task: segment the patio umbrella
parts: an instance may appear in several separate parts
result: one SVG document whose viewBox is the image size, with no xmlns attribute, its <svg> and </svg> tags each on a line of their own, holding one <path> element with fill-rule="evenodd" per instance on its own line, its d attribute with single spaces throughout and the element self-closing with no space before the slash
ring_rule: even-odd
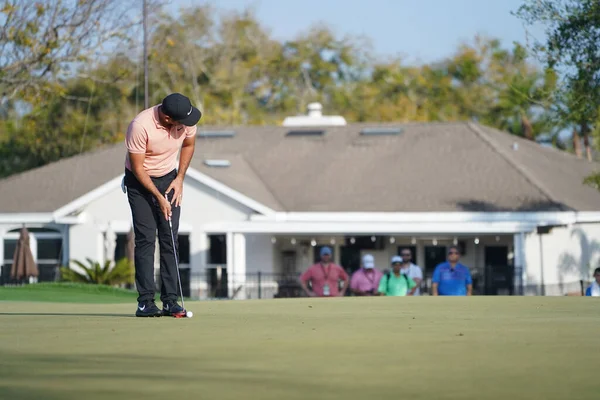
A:
<svg viewBox="0 0 600 400">
<path fill-rule="evenodd" d="M 28 230 L 24 227 L 20 230 L 20 237 L 19 237 L 13 258 L 13 262 L 11 270 L 11 278 L 13 279 L 20 280 L 24 278 L 34 277 L 38 277 L 39 273 L 38 268 L 34 260 L 30 247 L 30 239 Z"/>
</svg>

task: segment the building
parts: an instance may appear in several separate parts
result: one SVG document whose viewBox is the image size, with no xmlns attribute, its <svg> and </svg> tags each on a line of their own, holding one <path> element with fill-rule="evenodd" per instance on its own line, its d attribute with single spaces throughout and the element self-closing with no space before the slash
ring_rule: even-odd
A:
<svg viewBox="0 0 600 400">
<path fill-rule="evenodd" d="M 196 152 L 185 181 L 179 243 L 181 266 L 187 294 L 201 298 L 215 296 L 215 278 L 219 276 L 228 284 L 220 288 L 235 298 L 257 298 L 257 273 L 261 273 L 262 298 L 281 292 L 282 276 L 294 277 L 315 260 L 320 245 L 332 245 L 336 261 L 351 271 L 358 267 L 361 254 L 368 251 L 375 256 L 378 268 L 387 268 L 390 257 L 404 245 L 412 248 L 415 260 L 424 270 L 427 282 L 436 264 L 444 260 L 448 244 L 458 244 L 463 251 L 462 261 L 472 269 L 477 293 L 498 294 L 512 293 L 559 295 L 577 291 L 600 261 L 600 193 L 582 184 L 582 179 L 600 165 L 473 122 L 449 123 L 346 124 L 342 117 L 322 117 L 319 106 L 313 104 L 309 115 L 288 118 L 282 126 L 199 127 Z M 4 260 L 3 277 L 7 276 L 19 228 L 25 223 L 33 233 L 32 247 L 44 279 L 54 279 L 57 264 L 67 265 L 69 259 L 103 259 L 122 256 L 131 218 L 126 195 L 122 189 L 125 148 L 122 143 L 59 161 L 0 181 L 0 260 Z"/>
</svg>

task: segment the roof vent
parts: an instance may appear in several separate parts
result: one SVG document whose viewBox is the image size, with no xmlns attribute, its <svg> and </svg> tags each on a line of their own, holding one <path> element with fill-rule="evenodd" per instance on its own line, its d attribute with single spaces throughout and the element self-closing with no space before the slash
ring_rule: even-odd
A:
<svg viewBox="0 0 600 400">
<path fill-rule="evenodd" d="M 361 130 L 360 134 L 364 136 L 381 136 L 398 135 L 402 133 L 403 132 L 403 128 L 397 127 L 392 127 L 388 128 L 382 127 L 378 127 L 376 128 L 366 128 L 362 130 Z"/>
<path fill-rule="evenodd" d="M 222 159 L 204 159 L 204 164 L 209 167 L 219 167 L 223 168 L 230 167 L 232 163 L 228 160 Z"/>
<path fill-rule="evenodd" d="M 221 131 L 198 131 L 197 136 L 205 138 L 217 138 L 234 137 L 235 135 L 235 131 L 229 130 L 225 130 Z"/>
<path fill-rule="evenodd" d="M 324 130 L 291 130 L 286 134 L 286 136 L 301 137 L 314 137 L 323 136 L 325 132 Z"/>
<path fill-rule="evenodd" d="M 343 126 L 347 125 L 345 118 L 341 116 L 324 116 L 322 113 L 323 106 L 319 103 L 315 102 L 308 105 L 308 115 L 303 115 L 286 117 L 283 122 L 283 126 L 292 127 L 298 127 L 303 126 L 307 127 L 312 126 Z"/>
</svg>

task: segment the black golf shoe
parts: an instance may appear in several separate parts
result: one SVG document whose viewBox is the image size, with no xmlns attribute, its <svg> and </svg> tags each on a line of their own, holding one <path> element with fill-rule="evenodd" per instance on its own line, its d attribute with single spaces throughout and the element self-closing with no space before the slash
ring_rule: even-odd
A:
<svg viewBox="0 0 600 400">
<path fill-rule="evenodd" d="M 148 301 L 139 303 L 136 311 L 136 317 L 158 317 L 162 316 L 162 312 L 156 305 L 154 301 Z"/>
<path fill-rule="evenodd" d="M 162 313 L 167 316 L 172 315 L 183 315 L 185 314 L 185 310 L 179 305 L 178 305 L 176 301 L 171 301 L 163 303 L 163 308 Z"/>
</svg>

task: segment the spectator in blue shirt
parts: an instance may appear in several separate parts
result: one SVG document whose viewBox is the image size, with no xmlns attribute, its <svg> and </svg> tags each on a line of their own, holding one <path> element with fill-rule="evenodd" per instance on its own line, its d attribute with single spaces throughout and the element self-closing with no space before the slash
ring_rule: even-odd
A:
<svg viewBox="0 0 600 400">
<path fill-rule="evenodd" d="M 585 293 L 585 296 L 598 297 L 600 297 L 600 267 L 595 269 L 594 274 L 595 281 L 588 287 Z"/>
<path fill-rule="evenodd" d="M 448 253 L 448 261 L 440 264 L 435 268 L 432 279 L 432 291 L 434 296 L 442 295 L 443 296 L 470 296 L 472 293 L 472 277 L 469 269 L 459 262 L 460 254 L 457 246 L 450 246 Z"/>
</svg>

